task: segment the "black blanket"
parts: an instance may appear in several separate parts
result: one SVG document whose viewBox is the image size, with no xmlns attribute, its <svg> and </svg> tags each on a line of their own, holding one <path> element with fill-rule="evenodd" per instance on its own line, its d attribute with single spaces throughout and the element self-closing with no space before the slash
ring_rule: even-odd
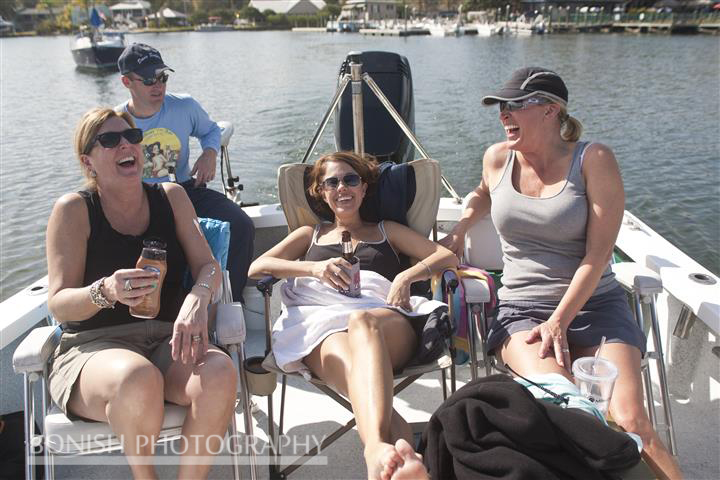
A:
<svg viewBox="0 0 720 480">
<path fill-rule="evenodd" d="M 437 480 L 462 479 L 505 479 L 509 480 L 530 479 L 606 479 L 619 478 L 618 472 L 634 466 L 641 458 L 634 441 L 623 433 L 614 431 L 589 414 L 578 409 L 566 409 L 534 398 L 526 388 L 504 375 L 494 375 L 471 382 L 452 395 L 433 415 L 423 435 L 419 449 L 432 478 Z"/>
</svg>

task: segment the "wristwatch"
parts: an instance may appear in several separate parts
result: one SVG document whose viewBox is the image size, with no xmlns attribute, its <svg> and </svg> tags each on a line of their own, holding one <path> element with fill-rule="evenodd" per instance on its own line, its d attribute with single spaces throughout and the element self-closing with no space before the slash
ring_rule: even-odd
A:
<svg viewBox="0 0 720 480">
<path fill-rule="evenodd" d="M 93 283 L 90 288 L 90 297 L 93 304 L 98 307 L 102 309 L 109 308 L 114 308 L 116 302 L 110 302 L 104 294 L 103 294 L 101 289 L 104 284 L 105 277 L 103 277 Z"/>
</svg>

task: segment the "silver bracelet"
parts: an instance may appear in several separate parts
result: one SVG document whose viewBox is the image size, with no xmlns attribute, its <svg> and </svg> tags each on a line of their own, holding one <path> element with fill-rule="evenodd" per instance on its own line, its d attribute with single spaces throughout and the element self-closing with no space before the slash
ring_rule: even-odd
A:
<svg viewBox="0 0 720 480">
<path fill-rule="evenodd" d="M 205 288 L 209 290 L 211 294 L 211 296 L 213 292 L 211 287 L 208 283 L 204 282 L 199 282 L 194 285 L 195 286 L 197 286 Z"/>
<path fill-rule="evenodd" d="M 427 269 L 429 277 L 432 277 L 433 275 L 432 271 L 430 268 L 424 261 L 421 260 L 417 262 L 421 264 Z"/>
<path fill-rule="evenodd" d="M 101 289 L 104 284 L 105 277 L 103 277 L 93 283 L 90 288 L 90 297 L 93 304 L 99 308 L 103 309 L 110 308 L 114 308 L 116 302 L 110 302 L 104 294 L 103 294 Z"/>
</svg>

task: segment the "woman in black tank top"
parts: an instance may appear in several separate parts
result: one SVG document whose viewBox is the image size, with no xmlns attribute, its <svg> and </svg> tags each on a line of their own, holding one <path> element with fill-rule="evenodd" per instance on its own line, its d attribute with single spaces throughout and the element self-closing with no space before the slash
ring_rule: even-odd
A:
<svg viewBox="0 0 720 480">
<path fill-rule="evenodd" d="M 130 457 L 152 455 L 154 440 L 162 426 L 165 400 L 190 407 L 182 430 L 199 436 L 187 454 L 208 456 L 217 442 L 212 438 L 222 438 L 232 414 L 236 391 L 236 373 L 229 356 L 208 342 L 207 309 L 213 293 L 220 286 L 221 272 L 200 230 L 184 188 L 174 184 L 145 185 L 141 182 L 144 159 L 141 149 L 142 131 L 135 128 L 130 114 L 99 107 L 84 114 L 76 130 L 75 148 L 88 188 L 78 194 L 65 194 L 55 205 L 46 230 L 49 286 L 48 307 L 63 329 L 62 340 L 53 355 L 48 384 L 52 398 L 66 414 L 110 423 L 116 434 L 124 438 L 124 453 Z M 135 267 L 146 238 L 159 237 L 166 243 L 166 275 Z M 133 317 L 128 310 L 160 287 L 160 314 L 149 320 Z M 205 478 L 211 465 L 196 465 L 180 461 L 180 477 Z M 129 461 L 134 478 L 155 478 L 153 465 Z M 182 287 L 182 280 L 188 267 L 196 282 L 190 291 Z"/>
<path fill-rule="evenodd" d="M 391 281 L 386 301 L 388 305 L 409 309 L 411 284 L 457 264 L 457 260 L 451 252 L 404 226 L 393 222 L 384 222 L 380 225 L 362 220 L 359 212 L 364 196 L 377 177 L 377 167 L 373 159 L 346 152 L 324 155 L 315 164 L 310 175 L 312 182 L 308 192 L 329 210 L 334 218 L 333 222 L 311 227 L 307 226 L 298 228 L 279 244 L 258 258 L 250 267 L 249 276 L 256 278 L 270 274 L 278 278 L 313 277 L 332 289 L 347 289 L 350 279 L 346 272 L 351 266 L 341 255 L 340 243 L 342 231 L 350 231 L 355 255 L 360 258 L 361 268 L 378 273 Z M 313 349 L 301 360 L 313 373 L 350 399 L 363 443 L 369 478 L 379 478 L 382 470 L 392 472 L 393 466 L 401 463 L 400 455 L 392 444 L 392 438 L 412 439 L 409 426 L 392 408 L 392 372 L 403 366 L 413 355 L 417 341 L 413 328 L 403 314 L 388 308 L 375 308 L 368 310 L 356 310 L 350 314 L 346 330 L 329 332 L 321 336 L 309 347 Z M 401 266 L 400 254 L 420 260 L 415 266 L 405 269 Z"/>
</svg>

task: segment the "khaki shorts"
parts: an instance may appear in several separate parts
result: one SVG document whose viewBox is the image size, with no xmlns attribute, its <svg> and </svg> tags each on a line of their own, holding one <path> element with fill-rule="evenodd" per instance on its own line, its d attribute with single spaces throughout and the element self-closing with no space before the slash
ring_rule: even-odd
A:
<svg viewBox="0 0 720 480">
<path fill-rule="evenodd" d="M 86 362 L 96 353 L 111 348 L 119 348 L 136 352 L 149 360 L 164 374 L 172 362 L 170 340 L 173 330 L 173 323 L 154 320 L 147 320 L 126 324 L 101 328 L 75 333 L 63 333 L 59 344 L 52 357 L 48 382 L 50 394 L 54 402 L 68 415 L 67 406 L 74 386 Z"/>
</svg>

